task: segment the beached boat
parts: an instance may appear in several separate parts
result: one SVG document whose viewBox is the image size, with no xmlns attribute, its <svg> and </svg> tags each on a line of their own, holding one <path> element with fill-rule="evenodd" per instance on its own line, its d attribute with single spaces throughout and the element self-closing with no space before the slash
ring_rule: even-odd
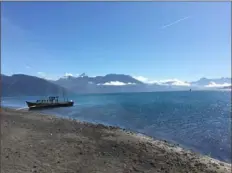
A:
<svg viewBox="0 0 232 173">
<path fill-rule="evenodd" d="M 73 104 L 75 103 L 71 100 L 72 101 L 64 101 L 60 102 L 58 96 L 52 96 L 50 97 L 46 100 L 37 100 L 36 102 L 32 102 L 26 101 L 26 103 L 29 109 L 36 109 L 47 108 L 62 107 L 67 107 L 75 105 Z"/>
</svg>

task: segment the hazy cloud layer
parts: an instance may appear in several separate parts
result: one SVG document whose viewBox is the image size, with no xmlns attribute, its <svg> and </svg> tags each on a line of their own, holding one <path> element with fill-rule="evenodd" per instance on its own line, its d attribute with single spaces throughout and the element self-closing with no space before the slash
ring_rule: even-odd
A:
<svg viewBox="0 0 232 173">
<path fill-rule="evenodd" d="M 149 84 L 153 84 L 157 82 L 153 80 L 151 80 L 143 76 L 132 76 L 133 78 L 144 83 Z"/>
<path fill-rule="evenodd" d="M 157 80 L 150 79 L 146 77 L 142 76 L 133 76 L 133 78 L 144 83 L 150 85 L 173 86 L 188 87 L 192 87 L 191 82 L 185 81 L 180 80 L 176 78 L 171 79 Z M 194 86 L 209 88 L 215 88 L 231 86 L 231 84 L 229 83 L 217 83 L 213 81 L 206 85 L 201 85 L 199 84 Z M 120 86 L 133 85 L 137 85 L 134 83 L 129 83 L 118 81 L 112 81 L 108 82 L 102 83 L 96 85 L 114 86 Z M 56 80 L 60 78 L 60 77 L 45 73 L 46 72 L 37 72 L 38 77 L 45 78 L 43 79 Z M 74 74 L 66 72 L 62 78 L 75 77 L 82 77 L 86 75 L 84 74 L 85 75 Z M 93 82 L 88 82 L 89 84 L 93 84 Z"/>
<path fill-rule="evenodd" d="M 136 85 L 133 83 L 126 83 L 118 81 L 109 81 L 111 82 L 107 82 L 103 84 L 97 84 L 100 85 L 113 86 L 119 86 L 132 85 Z"/>
<path fill-rule="evenodd" d="M 190 86 L 190 83 L 186 82 L 187 81 L 182 81 L 178 79 L 166 79 L 168 80 L 163 80 L 157 81 L 157 84 L 164 85 L 181 86 Z"/>
<path fill-rule="evenodd" d="M 46 73 L 44 72 L 38 72 L 36 73 L 40 76 L 46 76 Z"/>
<path fill-rule="evenodd" d="M 72 73 L 68 73 L 66 72 L 64 76 L 66 77 L 70 77 L 71 76 L 72 78 L 73 74 Z"/>
<path fill-rule="evenodd" d="M 37 72 L 37 76 L 41 78 L 43 78 L 47 80 L 56 80 L 60 78 L 58 75 L 55 75 L 49 74 L 45 72 Z"/>
<path fill-rule="evenodd" d="M 220 84 L 213 82 L 211 82 L 207 85 L 204 86 L 209 88 L 220 87 L 224 87 L 231 86 L 231 84 L 230 83 L 226 83 Z"/>
<path fill-rule="evenodd" d="M 176 79 L 172 79 L 160 80 L 152 80 L 147 78 L 143 76 L 134 76 L 132 77 L 138 80 L 147 84 L 151 84 L 166 85 L 181 86 L 190 86 L 190 83 Z"/>
</svg>

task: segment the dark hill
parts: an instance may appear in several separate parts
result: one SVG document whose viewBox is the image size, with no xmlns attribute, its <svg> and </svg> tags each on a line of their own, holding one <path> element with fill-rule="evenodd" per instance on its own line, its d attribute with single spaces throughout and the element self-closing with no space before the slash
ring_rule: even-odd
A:
<svg viewBox="0 0 232 173">
<path fill-rule="evenodd" d="M 1 95 L 4 96 L 39 96 L 58 95 L 62 95 L 63 91 L 68 94 L 70 93 L 66 90 L 68 89 L 63 89 L 63 87 L 57 85 L 44 79 L 32 76 L 21 74 L 16 74 L 11 76 L 1 75 Z"/>
</svg>

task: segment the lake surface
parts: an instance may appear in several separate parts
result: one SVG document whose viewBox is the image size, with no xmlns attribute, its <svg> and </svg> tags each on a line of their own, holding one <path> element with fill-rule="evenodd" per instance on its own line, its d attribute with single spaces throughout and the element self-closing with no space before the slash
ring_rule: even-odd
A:
<svg viewBox="0 0 232 173">
<path fill-rule="evenodd" d="M 164 139 L 174 143 L 177 143 L 186 148 L 194 150 L 196 152 L 202 153 L 223 161 L 231 162 L 231 91 L 194 91 L 192 92 L 165 92 L 143 93 L 134 93 L 91 95 L 84 95 L 76 96 L 71 99 L 75 101 L 75 106 L 68 108 L 59 108 L 47 110 L 43 110 L 44 113 L 56 114 L 58 116 L 73 118 L 84 121 L 117 126 L 140 133 L 141 133 L 160 139 Z M 40 99 L 37 97 L 24 97 L 12 98 L 2 98 L 2 102 L 3 106 L 14 107 L 16 108 L 25 107 L 25 100 L 31 100 Z"/>
</svg>

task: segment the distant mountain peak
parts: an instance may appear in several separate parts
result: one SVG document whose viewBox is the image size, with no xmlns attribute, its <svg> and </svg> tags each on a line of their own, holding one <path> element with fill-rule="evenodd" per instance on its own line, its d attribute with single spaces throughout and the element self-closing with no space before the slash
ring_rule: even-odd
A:
<svg viewBox="0 0 232 173">
<path fill-rule="evenodd" d="M 78 76 L 74 76 L 68 72 L 65 76 L 57 80 L 53 80 L 43 79 L 35 76 L 31 76 L 23 74 L 15 74 L 11 76 L 2 75 L 1 81 L 4 95 L 6 96 L 15 95 L 37 95 L 52 94 L 59 93 L 61 88 L 65 88 L 76 93 L 103 93 L 126 92 L 142 92 L 153 91 L 182 90 L 187 88 L 185 87 L 189 87 L 197 89 L 227 88 L 231 88 L 231 78 L 226 77 L 216 78 L 212 78 L 212 79 L 204 77 L 196 81 L 192 82 L 184 82 L 178 79 L 174 79 L 159 81 L 151 85 L 143 82 L 129 75 L 123 74 L 117 74 L 113 73 L 102 76 L 88 77 L 85 72 Z M 31 89 L 27 89 L 24 87 L 29 85 Z"/>
<path fill-rule="evenodd" d="M 71 76 L 64 76 L 59 79 L 67 79 L 68 80 L 75 79 L 75 77 Z"/>
<path fill-rule="evenodd" d="M 83 73 L 78 76 L 79 77 L 89 77 L 85 74 L 87 73 Z"/>
</svg>

